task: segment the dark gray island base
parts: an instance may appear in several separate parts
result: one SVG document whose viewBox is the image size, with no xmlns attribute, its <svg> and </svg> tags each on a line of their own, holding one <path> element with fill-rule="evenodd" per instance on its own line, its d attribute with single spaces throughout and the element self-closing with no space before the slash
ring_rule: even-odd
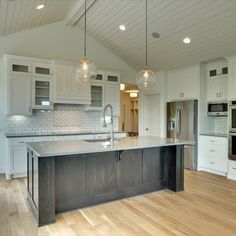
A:
<svg viewBox="0 0 236 236">
<path fill-rule="evenodd" d="M 107 151 L 103 152 L 79 154 L 55 156 L 38 156 L 32 149 L 28 148 L 28 167 L 27 184 L 28 182 L 27 193 L 28 201 L 39 226 L 41 226 L 55 222 L 55 214 L 61 212 L 128 197 L 163 189 L 169 189 L 176 192 L 184 190 L 184 145 L 169 145 L 171 146 L 155 147 L 129 150 Z"/>
</svg>

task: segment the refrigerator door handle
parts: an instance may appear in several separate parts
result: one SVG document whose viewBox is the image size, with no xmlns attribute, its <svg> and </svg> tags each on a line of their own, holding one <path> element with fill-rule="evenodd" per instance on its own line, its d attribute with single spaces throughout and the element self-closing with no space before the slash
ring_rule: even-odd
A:
<svg viewBox="0 0 236 236">
<path fill-rule="evenodd" d="M 181 109 L 179 109 L 179 130 L 178 134 L 179 132 L 178 137 L 180 135 L 182 127 L 182 116 Z"/>
<path fill-rule="evenodd" d="M 177 108 L 176 113 L 176 133 L 178 139 L 179 136 L 179 108 Z"/>
</svg>

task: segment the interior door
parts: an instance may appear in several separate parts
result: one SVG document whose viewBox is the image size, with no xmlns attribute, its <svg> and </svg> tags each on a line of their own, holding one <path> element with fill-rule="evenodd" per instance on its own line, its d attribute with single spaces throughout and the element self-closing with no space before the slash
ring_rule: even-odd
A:
<svg viewBox="0 0 236 236">
<path fill-rule="evenodd" d="M 143 123 L 141 127 L 142 130 L 141 135 L 154 136 L 160 136 L 160 95 L 158 94 L 155 94 L 151 95 L 144 95 L 142 101 L 142 105 L 143 107 L 141 112 L 142 112 L 141 116 L 143 117 L 142 122 Z"/>
</svg>

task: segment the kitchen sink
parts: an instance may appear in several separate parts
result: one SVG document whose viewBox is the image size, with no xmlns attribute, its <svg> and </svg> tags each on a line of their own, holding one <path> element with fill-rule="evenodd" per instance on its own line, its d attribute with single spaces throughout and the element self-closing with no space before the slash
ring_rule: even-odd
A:
<svg viewBox="0 0 236 236">
<path fill-rule="evenodd" d="M 91 142 L 110 142 L 110 139 L 87 139 L 85 140 L 82 141 Z M 115 138 L 114 141 L 118 141 L 120 139 Z"/>
</svg>

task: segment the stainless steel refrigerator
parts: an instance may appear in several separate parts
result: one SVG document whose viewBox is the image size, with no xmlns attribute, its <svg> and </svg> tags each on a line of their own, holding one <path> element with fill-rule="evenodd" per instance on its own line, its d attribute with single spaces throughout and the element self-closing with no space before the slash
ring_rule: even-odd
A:
<svg viewBox="0 0 236 236">
<path fill-rule="evenodd" d="M 171 102 L 167 103 L 167 138 L 173 138 L 187 140 L 195 141 L 195 145 L 191 145 L 185 146 L 184 151 L 185 168 L 188 168 L 193 170 L 197 170 L 197 134 L 198 126 L 197 128 L 198 122 L 198 100 L 191 100 L 189 101 L 185 101 Z"/>
</svg>

